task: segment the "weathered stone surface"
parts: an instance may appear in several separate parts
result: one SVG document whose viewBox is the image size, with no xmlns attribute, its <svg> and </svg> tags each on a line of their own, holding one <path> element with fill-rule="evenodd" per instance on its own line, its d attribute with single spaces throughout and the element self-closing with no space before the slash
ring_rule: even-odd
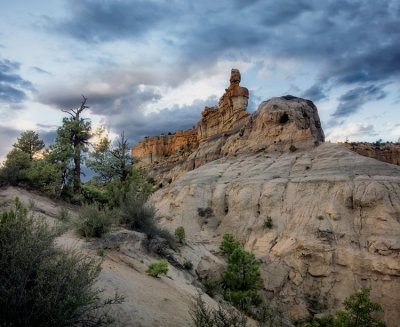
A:
<svg viewBox="0 0 400 327">
<path fill-rule="evenodd" d="M 230 81 L 230 85 L 222 96 L 219 101 L 219 106 L 211 107 L 206 107 L 202 113 L 202 118 L 197 124 L 197 129 L 180 131 L 173 135 L 163 135 L 146 138 L 131 149 L 131 155 L 148 168 L 152 168 L 156 165 L 167 162 L 168 163 L 175 162 L 187 156 L 198 148 L 199 144 L 205 143 L 211 136 L 231 129 L 239 125 L 246 116 L 250 115 L 246 112 L 248 101 L 249 93 L 247 88 L 239 86 L 241 77 L 238 69 L 232 69 Z"/>
<path fill-rule="evenodd" d="M 249 94 L 248 89 L 240 86 L 239 85 L 241 78 L 240 71 L 232 68 L 230 80 L 230 86 L 226 89 L 224 94 L 221 97 L 219 101 L 219 107 L 206 108 L 202 113 L 202 119 L 197 124 L 199 144 L 203 144 L 212 136 L 229 130 L 240 124 L 244 118 L 248 116 L 247 109 Z"/>
<path fill-rule="evenodd" d="M 184 155 L 192 153 L 198 146 L 197 135 L 197 131 L 195 129 L 189 130 L 179 131 L 172 135 L 163 135 L 145 138 L 144 140 L 140 141 L 137 146 L 132 147 L 131 152 L 131 157 L 139 159 L 145 164 L 153 164 L 158 163 L 161 161 L 165 161 L 170 156 L 174 154 L 180 154 L 180 156 L 184 157 Z"/>
<path fill-rule="evenodd" d="M 322 311 L 315 303 L 327 304 L 333 314 L 347 296 L 362 287 L 372 286 L 372 299 L 382 304 L 385 310 L 384 318 L 390 327 L 395 327 L 400 319 L 400 244 L 400 167 L 361 156 L 340 145 L 326 143 L 294 153 L 274 151 L 265 143 L 268 151 L 248 152 L 249 147 L 257 149 L 251 142 L 251 133 L 257 133 L 255 128 L 247 132 L 247 152 L 240 150 L 234 155 L 223 156 L 186 173 L 168 187 L 155 193 L 152 200 L 163 225 L 172 231 L 183 224 L 188 240 L 194 243 L 198 242 L 211 250 L 217 248 L 225 231 L 234 233 L 249 251 L 253 252 L 262 262 L 261 268 L 266 294 L 275 299 L 280 298 L 289 315 L 296 319 L 308 312 L 314 314 Z M 293 117 L 294 113 L 289 112 L 290 119 L 285 125 L 295 131 L 306 122 Z M 272 125 L 276 124 L 275 111 L 268 111 L 263 104 L 257 115 L 269 117 Z M 206 219 L 199 216 L 199 208 L 210 208 L 212 214 Z M 272 217 L 273 229 L 264 228 L 264 223 L 268 216 Z M 220 148 L 224 149 L 231 136 L 227 136 Z M 205 265 L 201 265 L 202 275 L 206 274 Z M 279 98 L 277 102 L 294 101 Z M 316 131 L 308 135 L 320 135 Z M 208 141 L 209 148 L 212 142 Z"/>
<path fill-rule="evenodd" d="M 344 143 L 340 143 L 349 149 L 361 155 L 379 160 L 385 162 L 397 165 L 400 165 L 400 144 L 384 143 L 379 143 L 353 142 L 349 143 L 348 141 Z"/>
</svg>

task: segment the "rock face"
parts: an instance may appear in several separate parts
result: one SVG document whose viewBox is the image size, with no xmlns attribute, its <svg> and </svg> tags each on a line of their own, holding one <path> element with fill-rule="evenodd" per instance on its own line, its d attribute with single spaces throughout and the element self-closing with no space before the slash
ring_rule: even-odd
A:
<svg viewBox="0 0 400 327">
<path fill-rule="evenodd" d="M 173 154 L 182 155 L 186 153 L 191 153 L 198 147 L 197 132 L 194 128 L 193 130 L 178 131 L 173 135 L 162 135 L 144 139 L 136 146 L 132 147 L 131 152 L 131 157 L 140 159 L 141 162 L 148 165 L 159 163 L 160 161 L 164 161 Z"/>
<path fill-rule="evenodd" d="M 185 174 L 171 185 L 156 192 L 152 199 L 162 224 L 171 230 L 184 225 L 187 237 L 192 242 L 205 245 L 212 253 L 218 253 L 218 246 L 224 233 L 233 232 L 249 251 L 253 252 L 263 262 L 261 267 L 265 294 L 271 301 L 279 299 L 293 321 L 308 315 L 320 313 L 329 308 L 333 314 L 347 296 L 362 287 L 372 286 L 372 300 L 380 302 L 386 310 L 382 318 L 392 327 L 398 326 L 400 314 L 400 167 L 379 162 L 373 159 L 360 156 L 340 145 L 325 143 L 313 148 L 292 153 L 275 151 L 265 143 L 266 150 L 250 153 L 244 151 L 236 156 L 222 156 Z M 279 102 L 293 100 L 277 99 L 260 106 L 257 116 L 269 116 L 273 123 L 279 126 L 274 115 L 265 109 Z M 265 222 L 271 216 L 273 224 L 272 229 L 266 228 Z M 298 126 L 291 113 L 288 125 Z M 251 130 L 248 130 L 248 141 L 251 145 Z M 300 119 L 300 126 L 307 122 Z M 313 115 L 308 115 L 311 124 Z M 202 275 L 206 273 L 202 266 Z"/>
<path fill-rule="evenodd" d="M 247 88 L 239 86 L 241 78 L 240 71 L 232 68 L 230 80 L 230 85 L 222 96 L 219 101 L 219 106 L 206 107 L 202 113 L 202 117 L 195 130 L 187 130 L 178 132 L 172 136 L 168 135 L 155 136 L 150 138 L 146 138 L 131 149 L 131 156 L 139 160 L 144 166 L 150 167 L 161 162 L 176 162 L 178 158 L 184 158 L 198 148 L 199 144 L 203 144 L 212 136 L 222 132 L 227 131 L 241 124 L 242 120 L 250 114 L 245 110 L 247 109 L 249 93 Z M 172 159 L 165 159 L 170 157 Z"/>
<path fill-rule="evenodd" d="M 247 109 L 249 94 L 248 89 L 240 86 L 241 76 L 239 70 L 232 68 L 230 80 L 230 86 L 226 89 L 224 94 L 221 97 L 219 101 L 219 108 L 216 106 L 211 108 L 207 107 L 205 109 L 202 113 L 202 119 L 197 124 L 199 144 L 203 144 L 212 136 L 229 130 L 240 124 L 243 118 L 247 117 L 250 114 L 245 110 Z"/>
<path fill-rule="evenodd" d="M 350 143 L 340 143 L 349 149 L 361 155 L 379 160 L 385 162 L 397 165 L 400 165 L 400 144 L 384 143 L 380 143 L 352 142 Z"/>
</svg>

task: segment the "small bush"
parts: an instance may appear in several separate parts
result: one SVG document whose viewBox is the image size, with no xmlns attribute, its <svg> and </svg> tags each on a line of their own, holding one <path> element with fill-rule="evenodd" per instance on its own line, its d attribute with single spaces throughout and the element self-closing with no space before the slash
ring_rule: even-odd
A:
<svg viewBox="0 0 400 327">
<path fill-rule="evenodd" d="M 100 209 L 94 204 L 89 205 L 84 205 L 80 208 L 79 215 L 79 219 L 77 223 L 77 230 L 80 235 L 84 237 L 102 237 L 106 233 L 110 231 L 112 224 L 112 220 L 111 215 L 109 211 L 104 209 Z"/>
<path fill-rule="evenodd" d="M 217 281 L 209 279 L 207 279 L 201 282 L 204 288 L 205 293 L 209 295 L 210 297 L 214 297 L 217 293 L 219 293 L 221 286 L 220 288 L 220 283 Z"/>
<path fill-rule="evenodd" d="M 176 240 L 180 243 L 184 243 L 185 241 L 185 231 L 183 226 L 180 226 L 175 229 L 175 233 L 174 233 Z"/>
<path fill-rule="evenodd" d="M 183 264 L 184 269 L 189 270 L 189 271 L 192 270 L 193 266 L 193 263 L 191 261 L 187 260 L 185 260 Z"/>
<path fill-rule="evenodd" d="M 264 222 L 264 226 L 267 228 L 272 229 L 273 226 L 272 219 L 270 216 L 268 216 L 266 221 Z"/>
<path fill-rule="evenodd" d="M 103 248 L 98 248 L 96 251 L 97 255 L 101 257 L 104 257 L 105 253 Z"/>
<path fill-rule="evenodd" d="M 191 307 L 189 312 L 195 327 L 227 327 L 225 326 L 234 327 L 246 327 L 248 326 L 246 317 L 238 311 L 234 309 L 227 306 L 218 305 L 218 309 L 214 309 L 207 306 L 203 300 L 200 293 Z"/>
<path fill-rule="evenodd" d="M 146 272 L 149 276 L 156 277 L 161 274 L 167 274 L 168 272 L 168 261 L 165 259 L 161 260 L 161 261 L 149 264 L 147 269 Z"/>
<path fill-rule="evenodd" d="M 54 243 L 59 231 L 49 227 L 43 219 L 28 217 L 27 212 L 17 198 L 12 209 L 3 213 L 0 225 L 0 320 L 1 326 L 21 327 L 26 326 L 38 327 L 65 326 L 101 326 L 108 325 L 113 320 L 101 309 L 109 304 L 121 303 L 123 299 L 117 295 L 113 298 L 100 300 L 101 289 L 93 288 L 101 269 L 99 262 L 76 252 L 65 252 L 55 248 Z"/>
<path fill-rule="evenodd" d="M 292 144 L 291 145 L 289 149 L 291 152 L 295 152 L 297 149 L 297 147 Z"/>
<path fill-rule="evenodd" d="M 213 211 L 212 208 L 208 207 L 206 208 L 198 208 L 198 214 L 200 217 L 204 217 L 208 218 L 212 216 L 213 215 Z"/>
<path fill-rule="evenodd" d="M 172 178 L 169 178 L 168 183 L 169 184 L 173 183 L 172 182 Z"/>
<path fill-rule="evenodd" d="M 70 220 L 70 216 L 68 210 L 64 207 L 60 207 L 59 211 L 58 209 L 57 219 L 59 219 L 61 221 L 66 222 Z"/>
<path fill-rule="evenodd" d="M 226 233 L 223 235 L 223 239 L 220 246 L 220 251 L 221 249 L 222 254 L 231 255 L 236 248 L 241 247 L 241 244 L 236 239 L 234 235 L 230 233 Z"/>
<path fill-rule="evenodd" d="M 316 219 L 320 220 L 324 220 L 324 216 L 320 215 L 316 217 L 318 218 Z"/>
<path fill-rule="evenodd" d="M 127 225 L 131 229 L 143 232 L 147 235 L 151 233 L 156 229 L 154 221 L 154 208 L 146 204 L 147 198 L 148 197 L 141 194 L 137 194 L 132 192 L 128 194 L 126 198 L 122 204 L 119 211 L 120 222 Z"/>
</svg>

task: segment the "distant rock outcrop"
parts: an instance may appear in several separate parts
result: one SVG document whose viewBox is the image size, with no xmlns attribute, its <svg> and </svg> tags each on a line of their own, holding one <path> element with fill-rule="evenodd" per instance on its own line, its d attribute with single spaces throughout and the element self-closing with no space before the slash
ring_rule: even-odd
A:
<svg viewBox="0 0 400 327">
<path fill-rule="evenodd" d="M 203 144 L 212 136 L 222 132 L 227 131 L 239 125 L 243 119 L 249 115 L 247 111 L 249 93 L 247 88 L 239 86 L 241 79 L 240 71 L 232 68 L 230 80 L 230 86 L 226 89 L 224 94 L 221 97 L 219 101 L 219 107 L 205 107 L 205 109 L 202 113 L 202 119 L 197 123 L 197 127 L 199 144 Z"/>
<path fill-rule="evenodd" d="M 131 154 L 159 180 L 173 180 L 182 173 L 200 166 L 223 155 L 251 152 L 262 150 L 273 151 L 285 151 L 309 148 L 324 141 L 324 135 L 316 107 L 311 101 L 288 95 L 262 102 L 257 111 L 250 115 L 247 111 L 248 98 L 249 94 L 247 88 L 239 86 L 241 77 L 238 69 L 231 69 L 230 85 L 220 99 L 219 106 L 205 108 L 196 129 L 178 132 L 174 135 L 163 135 L 146 138 L 131 149 Z"/>
<path fill-rule="evenodd" d="M 219 101 L 219 106 L 210 107 L 206 107 L 202 113 L 202 118 L 197 124 L 197 129 L 180 131 L 173 135 L 163 135 L 145 138 L 131 149 L 131 155 L 147 167 L 167 162 L 174 162 L 178 159 L 189 155 L 198 148 L 199 144 L 203 144 L 212 136 L 231 129 L 240 124 L 243 118 L 250 116 L 246 110 L 248 103 L 249 93 L 247 88 L 239 86 L 241 80 L 241 76 L 238 69 L 231 69 L 230 85 L 222 96 Z"/>
<path fill-rule="evenodd" d="M 400 143 L 395 144 L 391 143 L 377 143 L 355 142 L 346 142 L 344 143 L 340 143 L 349 149 L 361 155 L 379 160 L 380 161 L 386 162 L 391 164 L 400 165 Z"/>
<path fill-rule="evenodd" d="M 142 164 L 147 165 L 157 164 L 166 160 L 171 161 L 170 156 L 181 157 L 193 152 L 198 146 L 197 129 L 190 130 L 178 131 L 172 135 L 163 135 L 145 138 L 144 140 L 140 141 L 137 146 L 132 147 L 131 152 L 132 157 L 140 160 Z"/>
</svg>

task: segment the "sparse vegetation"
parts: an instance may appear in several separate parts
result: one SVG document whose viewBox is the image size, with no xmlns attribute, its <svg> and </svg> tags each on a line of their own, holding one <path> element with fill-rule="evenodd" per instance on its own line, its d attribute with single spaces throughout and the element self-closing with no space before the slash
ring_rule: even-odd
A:
<svg viewBox="0 0 400 327">
<path fill-rule="evenodd" d="M 189 271 L 193 269 L 193 263 L 190 261 L 189 260 L 185 260 L 183 264 L 184 269 L 185 269 Z"/>
<path fill-rule="evenodd" d="M 68 211 L 65 207 L 60 207 L 58 211 L 57 217 L 60 221 L 67 222 L 70 220 L 70 215 Z"/>
<path fill-rule="evenodd" d="M 113 303 L 121 303 L 123 297 L 117 296 L 104 300 L 100 299 L 101 290 L 93 287 L 100 272 L 100 264 L 96 261 L 76 252 L 64 252 L 54 247 L 54 240 L 59 235 L 59 231 L 48 226 L 44 219 L 36 218 L 29 216 L 27 210 L 22 205 L 17 197 L 10 211 L 3 211 L 0 228 L 0 319 L 2 326 L 12 326 L 16 327 L 33 326 L 103 326 L 112 322 L 111 317 L 101 309 Z"/>
<path fill-rule="evenodd" d="M 84 205 L 80 208 L 79 213 L 79 218 L 77 222 L 77 230 L 80 235 L 84 237 L 102 237 L 105 233 L 109 232 L 113 222 L 109 210 L 104 209 L 100 209 L 95 203 L 90 205 Z"/>
<path fill-rule="evenodd" d="M 386 327 L 385 322 L 372 316 L 376 312 L 383 312 L 381 305 L 370 300 L 370 294 L 371 288 L 365 288 L 349 296 L 343 303 L 345 310 L 336 312 L 336 317 L 314 318 L 311 322 L 303 324 L 302 327 L 374 327 Z"/>
<path fill-rule="evenodd" d="M 180 226 L 175 229 L 175 233 L 174 233 L 176 240 L 180 243 L 184 243 L 186 238 L 185 233 L 185 231 L 183 226 Z"/>
<path fill-rule="evenodd" d="M 99 248 L 96 250 L 96 254 L 101 257 L 104 257 L 105 253 L 103 248 Z"/>
<path fill-rule="evenodd" d="M 269 229 L 272 229 L 273 225 L 272 218 L 269 216 L 267 216 L 267 220 L 264 222 L 264 226 Z"/>
<path fill-rule="evenodd" d="M 167 274 L 168 272 L 168 261 L 165 259 L 162 260 L 157 262 L 151 263 L 148 266 L 148 270 L 147 268 L 146 273 L 150 276 L 154 277 L 158 277 L 161 274 Z"/>
<path fill-rule="evenodd" d="M 195 327 L 248 327 L 247 318 L 243 314 L 236 310 L 227 306 L 218 305 L 218 309 L 210 308 L 203 300 L 200 294 L 199 294 L 196 299 L 194 303 L 193 303 L 189 312 Z"/>
<path fill-rule="evenodd" d="M 208 218 L 212 216 L 213 215 L 213 211 L 211 207 L 206 207 L 208 208 L 198 208 L 198 214 L 200 217 L 204 217 Z"/>
<path fill-rule="evenodd" d="M 221 289 L 219 281 L 214 280 L 210 279 L 206 279 L 202 281 L 202 284 L 204 288 L 205 293 L 209 295 L 210 297 L 214 297 L 216 293 L 219 293 Z"/>
<path fill-rule="evenodd" d="M 223 239 L 220 245 L 220 249 L 222 254 L 230 256 L 236 248 L 241 247 L 241 245 L 239 241 L 237 241 L 234 235 L 230 233 L 226 233 L 223 235 Z"/>
<path fill-rule="evenodd" d="M 318 215 L 317 218 L 319 220 L 324 220 L 324 216 L 322 215 Z"/>
<path fill-rule="evenodd" d="M 291 152 L 295 152 L 297 149 L 298 148 L 294 145 L 292 143 L 289 148 L 289 149 Z"/>
</svg>

